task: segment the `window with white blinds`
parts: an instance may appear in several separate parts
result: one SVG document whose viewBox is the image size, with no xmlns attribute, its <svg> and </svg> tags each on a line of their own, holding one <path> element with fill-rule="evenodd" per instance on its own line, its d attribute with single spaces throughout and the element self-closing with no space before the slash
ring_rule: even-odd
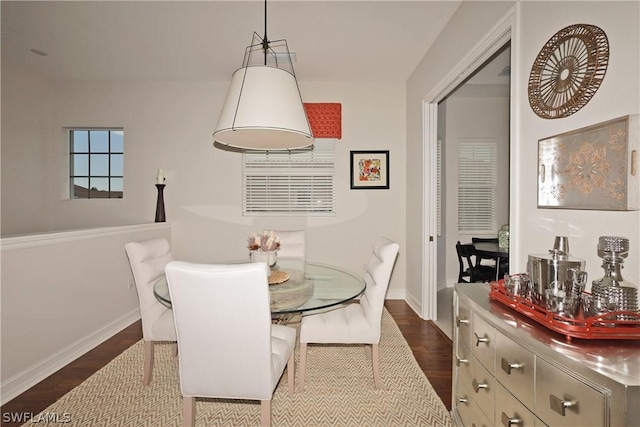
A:
<svg viewBox="0 0 640 427">
<path fill-rule="evenodd" d="M 316 140 L 313 149 L 286 151 L 247 151 L 243 153 L 243 214 L 249 216 L 326 216 L 335 215 L 334 160 L 334 140 Z"/>
<path fill-rule="evenodd" d="M 493 233 L 497 230 L 495 210 L 497 177 L 497 141 L 492 138 L 459 138 L 458 167 L 458 231 L 462 234 L 470 234 Z"/>
</svg>

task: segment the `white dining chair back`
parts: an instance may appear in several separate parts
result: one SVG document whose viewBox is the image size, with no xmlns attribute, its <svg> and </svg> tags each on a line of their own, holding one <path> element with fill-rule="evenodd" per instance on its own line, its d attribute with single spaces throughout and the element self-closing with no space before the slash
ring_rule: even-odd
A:
<svg viewBox="0 0 640 427">
<path fill-rule="evenodd" d="M 371 337 L 369 343 L 375 343 L 379 342 L 381 334 L 381 321 L 384 308 L 384 303 L 391 275 L 399 249 L 399 245 L 385 238 L 379 238 L 375 243 L 373 252 L 368 261 L 365 274 L 365 279 L 366 287 L 364 292 L 359 301 L 370 327 Z"/>
<path fill-rule="evenodd" d="M 275 235 L 280 239 L 280 248 L 278 252 L 277 258 L 305 261 L 306 259 L 306 234 L 305 230 L 274 230 Z"/>
<path fill-rule="evenodd" d="M 391 275 L 399 249 L 399 244 L 380 236 L 375 242 L 373 252 L 366 266 L 365 278 L 366 288 L 358 303 L 351 303 L 336 309 L 317 314 L 306 315 L 302 317 L 300 333 L 300 370 L 299 374 L 300 391 L 304 390 L 307 350 L 307 344 L 367 344 L 367 352 L 371 351 L 375 387 L 380 388 L 378 352 L 378 346 L 381 335 L 381 324 L 384 307 L 384 302 Z"/>
<path fill-rule="evenodd" d="M 154 238 L 149 240 L 125 243 L 125 248 L 131 267 L 138 296 L 141 316 L 144 347 L 144 359 L 143 384 L 148 385 L 151 381 L 154 359 L 154 342 L 163 341 L 176 341 L 176 335 L 172 311 L 157 300 L 153 293 L 153 286 L 158 279 L 163 276 L 165 266 L 174 259 L 170 250 L 170 243 L 164 238 Z"/>
<path fill-rule="evenodd" d="M 284 370 L 288 369 L 289 391 L 293 395 L 294 381 L 294 353 L 296 338 L 296 330 L 290 327 L 272 324 L 269 297 L 268 268 L 266 263 L 255 263 L 224 265 L 199 264 L 176 261 L 166 265 L 166 273 L 176 326 L 178 343 L 180 384 L 183 397 L 184 426 L 192 426 L 195 419 L 195 397 L 260 400 L 261 404 L 261 425 L 270 425 L 271 401 L 275 389 Z"/>
</svg>

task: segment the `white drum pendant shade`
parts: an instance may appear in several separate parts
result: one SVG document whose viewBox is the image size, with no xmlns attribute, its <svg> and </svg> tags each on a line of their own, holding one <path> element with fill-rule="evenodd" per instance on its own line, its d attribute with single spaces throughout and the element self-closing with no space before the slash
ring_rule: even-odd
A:
<svg viewBox="0 0 640 427">
<path fill-rule="evenodd" d="M 295 76 L 286 70 L 268 66 L 250 66 L 239 69 L 233 74 L 231 83 L 213 138 L 218 143 L 237 148 L 253 150 L 277 150 L 298 149 L 311 146 L 314 142 Z"/>
</svg>

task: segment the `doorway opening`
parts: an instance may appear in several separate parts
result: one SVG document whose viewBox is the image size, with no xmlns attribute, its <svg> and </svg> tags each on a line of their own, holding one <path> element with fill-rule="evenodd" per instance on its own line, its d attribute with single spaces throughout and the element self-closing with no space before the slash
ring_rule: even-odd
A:
<svg viewBox="0 0 640 427">
<path fill-rule="evenodd" d="M 452 201 L 457 202 L 457 187 L 452 187 L 443 179 L 439 181 L 437 172 L 438 142 L 441 141 L 444 155 L 441 159 L 441 176 L 446 178 L 447 166 L 452 161 L 445 158 L 447 154 L 444 149 L 448 136 L 444 135 L 444 139 L 440 139 L 440 131 L 446 122 L 447 111 L 439 111 L 439 104 L 444 100 L 451 99 L 451 95 L 457 90 L 464 87 L 475 76 L 479 75 L 478 71 L 485 68 L 508 49 L 508 66 L 512 64 L 511 56 L 515 56 L 511 46 L 512 30 L 515 26 L 515 15 L 513 10 L 481 40 L 451 71 L 448 76 L 424 98 L 424 163 L 429 166 L 425 184 L 423 223 L 428 235 L 424 242 L 424 252 L 422 294 L 422 317 L 442 324 L 442 330 L 450 336 L 453 322 L 451 304 L 452 287 L 457 280 L 457 256 L 455 250 L 455 241 L 445 234 L 447 221 L 457 217 L 457 209 L 447 208 Z M 515 82 L 510 78 L 506 84 L 508 105 L 505 116 L 508 124 L 508 140 L 512 141 L 516 130 L 512 118 L 514 113 L 511 95 Z M 513 149 L 509 144 L 508 164 L 514 156 Z M 455 267 L 447 273 L 448 263 L 454 263 Z M 441 294 L 441 301 L 438 300 L 438 290 L 445 290 Z M 475 87 L 470 91 L 481 91 L 486 89 Z M 451 239 L 452 251 L 446 250 Z M 510 205 L 507 196 L 506 205 Z M 451 279 L 446 278 L 451 274 Z"/>
<path fill-rule="evenodd" d="M 510 104 L 510 77 L 511 47 L 508 41 L 464 81 L 438 103 L 437 141 L 440 146 L 438 150 L 440 170 L 438 182 L 439 204 L 437 250 L 438 267 L 437 282 L 437 316 L 434 323 L 449 336 L 452 337 L 452 286 L 457 280 L 459 267 L 455 246 L 456 242 L 470 243 L 472 237 L 496 237 L 501 225 L 509 223 L 509 156 L 510 134 L 509 118 Z M 469 142 L 478 141 L 478 147 L 472 147 L 474 151 L 490 144 L 494 147 L 494 156 L 487 160 L 496 181 L 488 182 L 474 191 L 482 189 L 483 198 L 474 198 L 464 204 L 464 213 L 460 198 L 463 192 L 462 179 L 474 179 L 472 170 L 464 169 L 460 161 L 461 147 Z M 481 172 L 485 167 L 477 167 Z M 478 214 L 473 219 L 468 216 Z M 481 227 L 474 225 L 481 222 Z"/>
</svg>

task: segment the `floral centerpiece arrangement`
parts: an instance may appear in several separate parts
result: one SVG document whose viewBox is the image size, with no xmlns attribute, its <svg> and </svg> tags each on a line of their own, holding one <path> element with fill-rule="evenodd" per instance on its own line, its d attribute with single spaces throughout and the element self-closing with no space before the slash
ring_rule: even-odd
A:
<svg viewBox="0 0 640 427">
<path fill-rule="evenodd" d="M 262 234 L 258 234 L 254 233 L 249 236 L 248 241 L 248 249 L 252 251 L 257 251 L 268 252 L 275 251 L 280 248 L 280 244 L 279 237 L 276 236 L 274 231 L 269 231 L 265 230 Z"/>
<path fill-rule="evenodd" d="M 280 242 L 274 231 L 265 231 L 260 235 L 255 233 L 251 234 L 248 239 L 248 248 L 250 251 L 251 260 L 254 262 L 265 262 L 270 266 L 275 265 L 277 251 L 280 247 Z"/>
</svg>

